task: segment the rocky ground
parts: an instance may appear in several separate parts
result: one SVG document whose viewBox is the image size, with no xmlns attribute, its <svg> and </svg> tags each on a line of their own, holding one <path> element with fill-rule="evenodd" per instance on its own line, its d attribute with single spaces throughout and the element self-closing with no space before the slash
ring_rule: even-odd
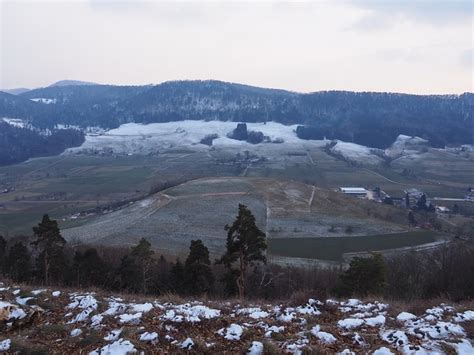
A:
<svg viewBox="0 0 474 355">
<path fill-rule="evenodd" d="M 329 353 L 352 354 L 358 353 L 379 354 L 430 354 L 434 353 L 459 354 L 474 354 L 474 348 L 472 343 L 474 320 L 473 303 L 452 305 L 442 303 L 436 306 L 431 303 L 416 306 L 397 303 L 391 304 L 375 301 L 353 299 L 343 300 L 326 300 L 308 299 L 283 303 L 268 303 L 264 302 L 240 304 L 235 301 L 193 301 L 187 302 L 171 297 L 157 299 L 107 295 L 102 292 L 73 292 L 69 290 L 43 289 L 1 285 L 0 290 L 0 350 L 8 353 L 113 354 L 142 353 L 181 353 L 274 354 Z"/>
</svg>

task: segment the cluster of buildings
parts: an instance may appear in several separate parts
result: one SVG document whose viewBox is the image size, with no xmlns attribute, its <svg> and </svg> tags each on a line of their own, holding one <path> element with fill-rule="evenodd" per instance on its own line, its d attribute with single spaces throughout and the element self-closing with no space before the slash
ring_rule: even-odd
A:
<svg viewBox="0 0 474 355">
<path fill-rule="evenodd" d="M 436 212 L 440 214 L 446 214 L 452 211 L 446 206 L 435 205 L 429 200 L 427 199 L 427 195 L 421 190 L 414 188 L 410 188 L 404 191 L 404 196 L 400 197 L 392 197 L 378 187 L 371 189 L 367 189 L 363 187 L 339 187 L 337 191 L 348 195 L 364 199 L 372 200 L 377 202 L 390 204 L 409 209 L 421 209 Z M 469 196 L 473 202 L 474 200 L 474 191 L 470 191 L 470 195 L 465 197 L 467 201 Z"/>
</svg>

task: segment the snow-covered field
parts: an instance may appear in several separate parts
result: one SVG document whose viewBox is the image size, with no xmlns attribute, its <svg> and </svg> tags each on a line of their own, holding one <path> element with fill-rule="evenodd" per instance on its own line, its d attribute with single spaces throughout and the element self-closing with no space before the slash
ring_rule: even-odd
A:
<svg viewBox="0 0 474 355">
<path fill-rule="evenodd" d="M 99 153 L 129 155 L 143 155 L 159 153 L 171 149 L 185 149 L 191 151 L 206 151 L 213 149 L 251 150 L 266 156 L 279 156 L 282 151 L 295 150 L 307 151 L 324 148 L 331 141 L 325 140 L 302 140 L 296 136 L 296 125 L 287 126 L 276 122 L 258 123 L 247 123 L 248 131 L 261 131 L 268 139 L 264 143 L 253 144 L 228 138 L 228 134 L 232 132 L 237 126 L 237 122 L 184 120 L 184 121 L 146 124 L 130 123 L 124 124 L 117 128 L 99 133 L 87 134 L 85 143 L 81 146 L 69 149 L 66 154 L 89 153 Z M 400 135 L 393 146 L 385 151 L 347 142 L 339 141 L 331 148 L 332 152 L 343 157 L 347 160 L 368 165 L 378 165 L 384 162 L 383 155 L 392 158 L 409 155 L 413 158 L 420 156 L 420 149 L 426 147 L 426 141 L 417 137 L 410 137 Z M 212 147 L 199 143 L 203 138 L 214 133 L 218 138 L 213 141 Z"/>
<path fill-rule="evenodd" d="M 358 144 L 340 141 L 337 141 L 336 145 L 335 145 L 330 149 L 334 153 L 339 154 L 348 160 L 357 162 L 364 163 L 371 165 L 377 165 L 383 162 L 382 158 L 376 154 L 377 150 Z"/>
<path fill-rule="evenodd" d="M 300 305 L 278 304 L 244 304 L 223 301 L 174 303 L 150 298 L 135 299 L 92 293 L 54 291 L 49 289 L 27 290 L 14 287 L 0 287 L 0 294 L 3 299 L 0 303 L 0 350 L 14 352 L 26 343 L 34 347 L 41 346 L 52 352 L 102 354 L 123 354 L 144 352 L 169 353 L 204 353 L 261 354 L 265 352 L 299 354 L 308 351 L 344 354 L 366 353 L 371 354 L 439 354 L 447 353 L 472 354 L 474 349 L 466 327 L 474 321 L 474 311 L 459 306 L 455 307 L 445 304 L 428 308 L 416 315 L 379 301 L 366 302 L 356 299 L 342 300 L 323 300 L 309 299 Z M 54 331 L 45 331 L 54 326 Z"/>
<path fill-rule="evenodd" d="M 322 146 L 328 143 L 323 141 L 307 141 L 299 139 L 295 134 L 296 125 L 288 126 L 274 122 L 260 123 L 247 123 L 248 131 L 260 131 L 272 141 L 283 140 L 283 143 L 262 143 L 255 145 L 242 141 L 231 139 L 226 136 L 238 126 L 236 122 L 185 120 L 187 121 L 145 124 L 130 123 L 122 125 L 118 128 L 107 131 L 101 135 L 88 135 L 84 144 L 80 147 L 67 150 L 73 153 L 89 150 L 101 151 L 110 150 L 117 154 L 145 154 L 154 153 L 167 149 L 174 149 L 207 150 L 211 147 L 200 143 L 201 139 L 211 134 L 217 134 L 218 138 L 213 141 L 213 147 L 218 148 L 229 147 L 233 148 L 254 149 L 264 146 L 271 146 L 276 147 L 281 145 L 295 147 L 295 145 L 301 147 L 309 145 Z"/>
</svg>

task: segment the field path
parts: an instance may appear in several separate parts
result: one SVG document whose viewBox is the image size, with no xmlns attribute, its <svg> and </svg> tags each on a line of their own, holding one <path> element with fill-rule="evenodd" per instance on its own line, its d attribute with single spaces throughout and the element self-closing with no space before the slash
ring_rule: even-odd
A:
<svg viewBox="0 0 474 355">
<path fill-rule="evenodd" d="M 411 186 L 411 184 L 407 184 L 398 182 L 390 179 L 381 174 L 369 169 L 365 168 L 363 169 L 371 173 L 378 176 L 390 182 L 395 184 L 407 186 Z"/>
</svg>

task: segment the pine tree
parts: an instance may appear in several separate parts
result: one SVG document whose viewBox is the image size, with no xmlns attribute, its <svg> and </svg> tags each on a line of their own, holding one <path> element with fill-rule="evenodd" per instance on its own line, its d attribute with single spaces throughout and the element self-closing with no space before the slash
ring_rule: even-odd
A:
<svg viewBox="0 0 474 355">
<path fill-rule="evenodd" d="M 181 295 L 184 291 L 184 268 L 183 264 L 180 260 L 179 257 L 176 262 L 172 267 L 170 272 L 171 274 L 171 284 L 173 291 Z"/>
<path fill-rule="evenodd" d="M 204 245 L 201 240 L 191 240 L 190 252 L 185 262 L 184 272 L 185 278 L 185 288 L 189 294 L 199 295 L 210 291 L 214 282 L 214 277 L 210 267 L 209 250 Z"/>
<path fill-rule="evenodd" d="M 119 288 L 126 290 L 130 292 L 138 292 L 140 287 L 140 282 L 139 276 L 140 272 L 136 263 L 134 259 L 129 256 L 131 255 L 126 255 L 122 257 L 122 258 L 119 266 L 117 272 L 119 279 Z"/>
<path fill-rule="evenodd" d="M 10 249 L 7 257 L 6 258 L 5 269 L 5 273 L 16 282 L 23 282 L 28 280 L 30 276 L 30 254 L 26 246 L 20 242 L 16 242 Z"/>
<path fill-rule="evenodd" d="M 83 253 L 77 251 L 74 256 L 72 268 L 72 272 L 76 286 L 89 286 L 94 285 L 99 286 L 103 286 L 106 276 L 106 265 L 95 248 L 89 248 Z"/>
<path fill-rule="evenodd" d="M 53 276 L 59 277 L 63 273 L 65 265 L 65 259 L 63 251 L 66 241 L 61 235 L 58 226 L 57 221 L 51 220 L 46 213 L 37 227 L 33 227 L 34 237 L 37 239 L 31 243 L 38 249 L 40 253 L 37 260 L 37 266 L 42 278 L 47 286 L 50 284 L 51 278 Z"/>
<path fill-rule="evenodd" d="M 351 260 L 349 269 L 341 276 L 341 280 L 348 291 L 352 294 L 354 293 L 361 296 L 373 295 L 380 294 L 386 285 L 387 275 L 386 266 L 381 254 L 375 253 L 370 257 L 366 258 L 362 257 L 356 257 Z"/>
<path fill-rule="evenodd" d="M 141 288 L 142 292 L 146 294 L 148 291 L 148 287 L 152 279 L 152 270 L 154 263 L 153 256 L 154 252 L 151 248 L 151 244 L 144 238 L 139 241 L 138 245 L 132 248 L 130 256 L 135 264 L 137 265 L 140 274 L 136 276 L 140 279 Z"/>
<path fill-rule="evenodd" d="M 2 235 L 0 235 L 0 274 L 2 273 L 5 265 L 6 257 L 6 248 L 7 244 L 6 241 Z"/>
<path fill-rule="evenodd" d="M 239 204 L 239 211 L 235 220 L 232 225 L 226 225 L 225 228 L 227 235 L 226 252 L 218 262 L 224 264 L 227 268 L 232 269 L 234 264 L 237 262 L 239 275 L 236 281 L 239 292 L 240 299 L 243 299 L 245 295 L 245 279 L 248 266 L 257 262 L 266 262 L 265 250 L 267 249 L 265 233 L 260 230 L 256 225 L 255 218 L 246 205 Z"/>
</svg>

